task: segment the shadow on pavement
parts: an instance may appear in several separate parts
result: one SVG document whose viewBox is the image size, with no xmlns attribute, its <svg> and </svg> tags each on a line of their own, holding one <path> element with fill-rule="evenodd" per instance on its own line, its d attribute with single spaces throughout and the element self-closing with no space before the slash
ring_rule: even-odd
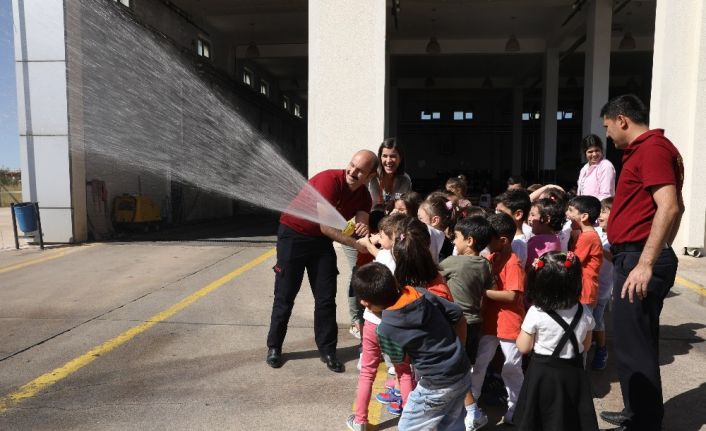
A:
<svg viewBox="0 0 706 431">
<path fill-rule="evenodd" d="M 400 418 L 394 417 L 396 418 L 389 419 L 382 422 L 372 429 L 375 429 L 379 431 L 387 429 L 391 429 L 397 426 L 399 419 Z"/>
<path fill-rule="evenodd" d="M 611 356 L 613 353 L 609 342 L 609 355 L 606 368 L 602 370 L 591 370 L 589 367 L 589 372 L 594 398 L 603 398 L 610 393 L 611 388 L 611 384 L 618 381 L 618 377 L 615 368 L 615 362 Z M 589 354 L 589 361 L 592 357 L 593 349 Z"/>
<path fill-rule="evenodd" d="M 306 351 L 283 352 L 283 365 L 290 361 L 306 359 L 319 358 L 320 354 L 318 350 L 304 350 Z M 337 358 L 344 364 L 354 359 L 357 361 L 359 355 L 358 352 L 358 345 L 346 347 L 337 349 Z"/>
<path fill-rule="evenodd" d="M 692 349 L 694 344 L 704 342 L 703 338 L 697 335 L 696 331 L 705 327 L 706 325 L 699 323 L 686 323 L 679 325 L 660 325 L 660 356 L 659 360 L 660 366 L 668 365 L 674 362 L 676 356 L 685 355 L 689 353 Z M 604 370 L 598 371 L 592 370 L 590 371 L 593 394 L 595 398 L 603 398 L 610 392 L 612 383 L 619 382 L 615 365 L 614 347 L 615 339 L 610 335 L 608 341 L 609 354 L 607 366 Z M 588 359 L 588 363 L 590 363 L 594 349 L 589 352 Z"/>
<path fill-rule="evenodd" d="M 705 327 L 703 323 L 686 323 L 675 326 L 669 325 L 660 325 L 660 355 L 659 362 L 661 366 L 673 363 L 676 356 L 688 354 L 694 344 L 704 342 L 703 338 L 697 335 L 696 331 Z"/>
<path fill-rule="evenodd" d="M 672 398 L 665 403 L 665 423 L 669 423 L 670 427 L 664 429 L 684 431 L 695 431 L 702 430 L 706 424 L 706 404 L 703 403 L 706 398 L 706 383 L 701 383 L 701 385 Z"/>
</svg>

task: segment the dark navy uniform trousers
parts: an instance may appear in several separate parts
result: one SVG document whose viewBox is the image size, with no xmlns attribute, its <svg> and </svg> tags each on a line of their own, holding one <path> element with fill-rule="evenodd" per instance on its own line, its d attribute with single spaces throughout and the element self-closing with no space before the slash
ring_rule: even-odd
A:
<svg viewBox="0 0 706 431">
<path fill-rule="evenodd" d="M 305 269 L 308 275 L 315 302 L 314 319 L 315 340 L 321 355 L 334 354 L 336 350 L 338 330 L 336 319 L 336 305 L 335 301 L 338 275 L 336 257 L 332 241 L 327 237 L 318 237 L 303 235 L 281 224 L 278 231 L 277 250 L 277 263 L 274 268 L 275 275 L 274 298 L 270 326 L 267 341 L 268 348 L 281 348 L 285 338 L 289 321 L 296 297 L 300 289 Z"/>
<path fill-rule="evenodd" d="M 661 380 L 659 365 L 659 320 L 664 301 L 675 281 L 678 261 L 672 248 L 664 248 L 654 265 L 652 277 L 649 282 L 647 296 L 641 300 L 635 297 L 634 302 L 630 303 L 627 294 L 624 300 L 620 298 L 623 285 L 630 272 L 637 265 L 641 251 L 620 252 L 614 256 L 613 317 L 616 364 L 625 408 L 623 413 L 631 418 L 628 430 L 660 430 L 664 413 Z"/>
</svg>

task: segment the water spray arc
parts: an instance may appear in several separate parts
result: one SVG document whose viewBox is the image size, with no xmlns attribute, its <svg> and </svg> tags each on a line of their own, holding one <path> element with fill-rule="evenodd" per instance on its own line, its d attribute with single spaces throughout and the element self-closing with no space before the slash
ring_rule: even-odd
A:
<svg viewBox="0 0 706 431">
<path fill-rule="evenodd" d="M 276 146 L 252 127 L 245 117 L 249 113 L 225 96 L 218 85 L 203 76 L 194 60 L 110 2 L 103 0 L 76 0 L 81 5 L 71 9 L 74 13 L 67 17 L 67 26 L 79 26 L 70 30 L 80 32 L 81 38 L 68 39 L 67 49 L 73 65 L 81 67 L 80 73 L 69 70 L 69 103 L 80 104 L 80 133 L 73 134 L 71 141 L 72 158 L 86 159 L 86 165 L 101 166 L 119 173 L 122 169 L 147 171 L 157 176 L 175 179 L 196 187 L 277 211 L 287 211 L 299 217 L 341 229 L 345 228 L 347 222 L 322 196 L 306 183 L 306 179 L 283 157 Z M 289 206 L 299 193 L 298 206 Z"/>
</svg>

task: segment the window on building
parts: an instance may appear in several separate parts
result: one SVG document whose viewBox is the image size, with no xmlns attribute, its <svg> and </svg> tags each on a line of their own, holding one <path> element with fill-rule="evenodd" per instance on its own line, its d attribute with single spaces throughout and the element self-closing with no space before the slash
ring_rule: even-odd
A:
<svg viewBox="0 0 706 431">
<path fill-rule="evenodd" d="M 421 111 L 420 115 L 420 119 L 425 121 L 430 120 L 440 120 L 441 118 L 441 113 L 439 112 L 432 112 L 428 113 L 425 111 Z"/>
<path fill-rule="evenodd" d="M 283 96 L 282 99 L 282 106 L 285 111 L 289 112 L 290 108 L 290 101 L 289 97 L 285 96 Z"/>
<path fill-rule="evenodd" d="M 253 75 L 251 71 L 245 68 L 244 67 L 242 74 L 242 82 L 246 85 L 251 87 L 252 85 L 253 79 Z"/>
<path fill-rule="evenodd" d="M 556 117 L 558 121 L 563 120 L 563 113 L 564 115 L 563 111 L 557 111 L 557 113 Z"/>
<path fill-rule="evenodd" d="M 525 121 L 529 121 L 530 119 L 530 113 L 526 112 L 522 113 L 522 120 Z"/>
<path fill-rule="evenodd" d="M 207 41 L 203 39 L 199 38 L 197 41 L 197 55 L 201 57 L 203 57 L 209 59 L 211 58 L 211 50 L 210 43 Z"/>
<path fill-rule="evenodd" d="M 455 121 L 472 120 L 473 118 L 473 112 L 467 111 L 454 111 L 453 116 L 453 120 Z"/>
<path fill-rule="evenodd" d="M 266 81 L 262 80 L 260 82 L 260 94 L 266 97 L 269 97 L 270 93 L 270 87 L 268 83 Z"/>
<path fill-rule="evenodd" d="M 569 111 L 564 111 L 564 119 L 567 120 L 571 120 L 575 117 L 574 116 L 573 112 Z"/>
<path fill-rule="evenodd" d="M 301 108 L 299 104 L 295 103 L 294 106 L 294 110 L 293 115 L 299 118 L 302 118 Z"/>
</svg>

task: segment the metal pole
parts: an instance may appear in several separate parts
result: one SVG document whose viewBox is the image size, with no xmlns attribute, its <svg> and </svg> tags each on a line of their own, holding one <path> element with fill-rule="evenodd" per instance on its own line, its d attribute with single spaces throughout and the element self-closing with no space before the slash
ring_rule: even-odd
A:
<svg viewBox="0 0 706 431">
<path fill-rule="evenodd" d="M 38 202 L 34 202 L 33 205 L 34 210 L 37 221 L 39 237 L 40 247 L 40 249 L 44 250 L 43 234 L 42 229 L 40 216 Z"/>
<path fill-rule="evenodd" d="M 14 210 L 15 205 L 16 204 L 12 203 L 10 205 L 11 209 L 13 228 L 14 238 L 16 249 L 19 249 L 19 244 L 17 227 L 15 211 Z"/>
</svg>

